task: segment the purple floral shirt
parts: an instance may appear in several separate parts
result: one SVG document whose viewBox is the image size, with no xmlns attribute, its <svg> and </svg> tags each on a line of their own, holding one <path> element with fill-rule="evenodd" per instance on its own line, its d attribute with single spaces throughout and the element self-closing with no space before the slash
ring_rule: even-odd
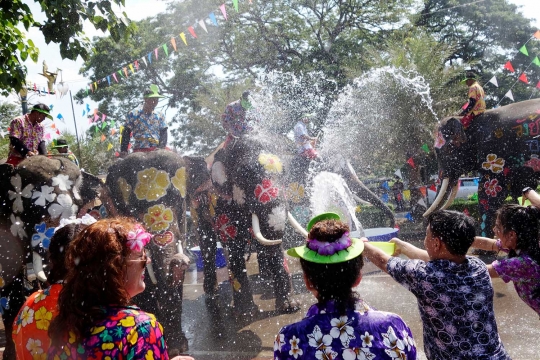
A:
<svg viewBox="0 0 540 360">
<path fill-rule="evenodd" d="M 18 117 L 12 120 L 9 127 L 9 135 L 18 139 L 29 149 L 27 150 L 37 153 L 39 143 L 43 140 L 44 134 L 44 130 L 42 126 L 38 123 L 33 126 L 26 114 L 25 116 Z M 19 154 L 15 149 L 11 149 L 10 155 L 14 155 L 19 156 Z"/>
<path fill-rule="evenodd" d="M 532 293 L 540 287 L 540 265 L 535 262 L 530 256 L 525 253 L 522 253 L 515 257 L 496 260 L 491 264 L 501 279 L 506 283 L 513 281 L 515 289 L 522 300 L 535 311 L 540 315 L 540 297 L 533 298 Z"/>
<path fill-rule="evenodd" d="M 155 359 L 168 360 L 167 348 L 163 335 L 163 329 L 153 314 L 147 313 L 134 306 L 125 307 L 108 307 L 103 309 L 107 317 L 93 327 L 87 337 L 79 343 L 71 332 L 68 341 L 63 347 L 53 346 L 49 349 L 47 358 L 52 360 L 81 359 L 94 359 L 98 360 L 105 359 Z"/>
<path fill-rule="evenodd" d="M 331 301 L 324 305 L 316 304 L 311 306 L 304 319 L 299 322 L 283 327 L 276 337 L 274 344 L 274 359 L 342 359 L 346 360 L 363 359 L 416 359 L 416 345 L 409 328 L 399 316 L 395 314 L 372 309 L 360 299 L 354 308 L 348 308 L 345 315 L 340 315 L 336 308 L 335 303 Z"/>
<path fill-rule="evenodd" d="M 222 116 L 222 125 L 227 132 L 237 137 L 238 137 L 247 132 L 252 130 L 252 128 L 249 124 L 248 120 L 246 117 L 246 110 L 242 107 L 240 99 L 236 101 L 231 103 L 226 106 L 224 113 Z"/>
</svg>

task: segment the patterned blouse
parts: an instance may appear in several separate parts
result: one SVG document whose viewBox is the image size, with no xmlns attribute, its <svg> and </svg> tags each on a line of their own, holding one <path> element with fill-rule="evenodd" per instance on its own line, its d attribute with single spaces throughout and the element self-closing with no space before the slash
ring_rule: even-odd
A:
<svg viewBox="0 0 540 360">
<path fill-rule="evenodd" d="M 42 126 L 38 123 L 33 126 L 29 119 L 27 115 L 19 117 L 12 120 L 9 128 L 10 132 L 9 135 L 18 139 L 27 147 L 29 151 L 36 152 L 37 154 L 39 144 L 43 139 L 44 134 L 44 130 Z M 13 155 L 19 156 L 19 152 L 11 148 L 10 156 Z"/>
<path fill-rule="evenodd" d="M 51 320 L 57 313 L 57 302 L 59 293 L 62 288 L 62 284 L 55 284 L 44 290 L 40 290 L 29 296 L 19 312 L 14 322 L 12 337 L 16 348 L 17 358 L 21 360 L 27 360 L 46 359 L 48 350 L 50 346 L 50 339 L 48 335 L 48 330 Z"/>
<path fill-rule="evenodd" d="M 237 137 L 238 137 L 247 132 L 252 130 L 252 129 L 246 116 L 246 110 L 242 107 L 240 99 L 227 105 L 225 109 L 224 114 L 222 114 L 222 125 L 227 132 Z"/>
<path fill-rule="evenodd" d="M 157 147 L 160 139 L 160 130 L 167 127 L 164 115 L 161 112 L 157 113 L 153 112 L 149 114 L 144 113 L 142 105 L 134 110 L 128 113 L 125 126 L 131 128 L 134 140 L 133 149 Z"/>
<path fill-rule="evenodd" d="M 506 283 L 513 281 L 515 289 L 523 301 L 540 315 L 540 297 L 533 298 L 533 291 L 540 291 L 540 265 L 533 260 L 528 254 L 522 253 L 515 257 L 496 260 L 491 264 L 501 279 Z"/>
<path fill-rule="evenodd" d="M 369 360 L 380 359 L 416 359 L 416 345 L 409 328 L 399 316 L 395 314 L 372 309 L 360 299 L 354 308 L 348 308 L 345 315 L 340 315 L 333 300 L 324 305 L 316 304 L 311 306 L 304 319 L 299 322 L 283 327 L 276 337 L 274 344 L 274 359 L 342 359 L 346 360 L 363 359 Z"/>
<path fill-rule="evenodd" d="M 77 359 L 160 359 L 164 360 L 168 359 L 167 347 L 163 335 L 163 329 L 153 314 L 147 313 L 135 306 L 119 307 L 112 307 L 103 308 L 106 318 L 90 329 L 90 333 L 81 343 L 70 333 L 68 343 L 61 347 L 51 346 L 48 353 L 48 359 L 56 360 Z"/>
</svg>

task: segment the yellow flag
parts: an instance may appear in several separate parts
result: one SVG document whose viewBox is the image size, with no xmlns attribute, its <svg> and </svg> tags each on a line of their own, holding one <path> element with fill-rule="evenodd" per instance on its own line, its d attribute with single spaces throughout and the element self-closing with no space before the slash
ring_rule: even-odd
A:
<svg viewBox="0 0 540 360">
<path fill-rule="evenodd" d="M 187 44 L 186 37 L 184 32 L 183 32 L 179 34 L 181 35 L 180 36 L 183 41 L 187 47 Z"/>
<path fill-rule="evenodd" d="M 410 200 L 410 190 L 404 190 L 403 193 L 404 199 L 408 201 Z"/>
<path fill-rule="evenodd" d="M 134 64 L 129 64 L 129 67 L 133 74 L 135 73 L 135 71 L 133 65 Z"/>
<path fill-rule="evenodd" d="M 110 143 L 109 142 L 107 149 L 107 151 L 110 151 L 113 147 L 114 146 Z"/>
</svg>

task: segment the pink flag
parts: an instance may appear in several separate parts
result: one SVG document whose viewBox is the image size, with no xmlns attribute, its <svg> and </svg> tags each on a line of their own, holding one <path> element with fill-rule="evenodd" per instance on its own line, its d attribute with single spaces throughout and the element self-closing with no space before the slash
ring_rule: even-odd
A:
<svg viewBox="0 0 540 360">
<path fill-rule="evenodd" d="M 112 75 L 116 82 L 118 83 L 118 80 L 116 76 L 116 73 L 113 73 Z"/>
<path fill-rule="evenodd" d="M 158 48 L 154 48 L 156 49 L 154 51 L 156 60 L 158 60 Z"/>
<path fill-rule="evenodd" d="M 227 16 L 225 4 L 222 4 L 220 7 L 220 9 L 225 19 L 226 20 L 227 20 Z"/>
<path fill-rule="evenodd" d="M 107 116 L 106 114 L 102 114 L 102 119 L 100 120 L 104 121 L 105 121 L 105 120 Z"/>
<path fill-rule="evenodd" d="M 536 88 L 540 89 L 540 80 L 536 86 Z"/>
<path fill-rule="evenodd" d="M 94 122 L 97 122 L 99 119 L 99 117 L 96 113 L 94 116 Z"/>
<path fill-rule="evenodd" d="M 135 67 L 138 72 L 139 69 L 139 65 L 138 60 L 135 60 L 134 63 Z"/>
</svg>

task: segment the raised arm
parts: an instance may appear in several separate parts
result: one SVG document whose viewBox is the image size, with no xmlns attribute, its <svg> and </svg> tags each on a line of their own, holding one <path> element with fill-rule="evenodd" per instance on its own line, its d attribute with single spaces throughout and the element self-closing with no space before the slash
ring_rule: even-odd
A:
<svg viewBox="0 0 540 360">
<path fill-rule="evenodd" d="M 403 241 L 397 238 L 394 238 L 389 241 L 395 243 L 395 249 L 394 256 L 401 254 L 406 256 L 410 259 L 418 259 L 426 262 L 430 261 L 430 257 L 426 251 L 415 246 L 409 243 Z"/>
</svg>

